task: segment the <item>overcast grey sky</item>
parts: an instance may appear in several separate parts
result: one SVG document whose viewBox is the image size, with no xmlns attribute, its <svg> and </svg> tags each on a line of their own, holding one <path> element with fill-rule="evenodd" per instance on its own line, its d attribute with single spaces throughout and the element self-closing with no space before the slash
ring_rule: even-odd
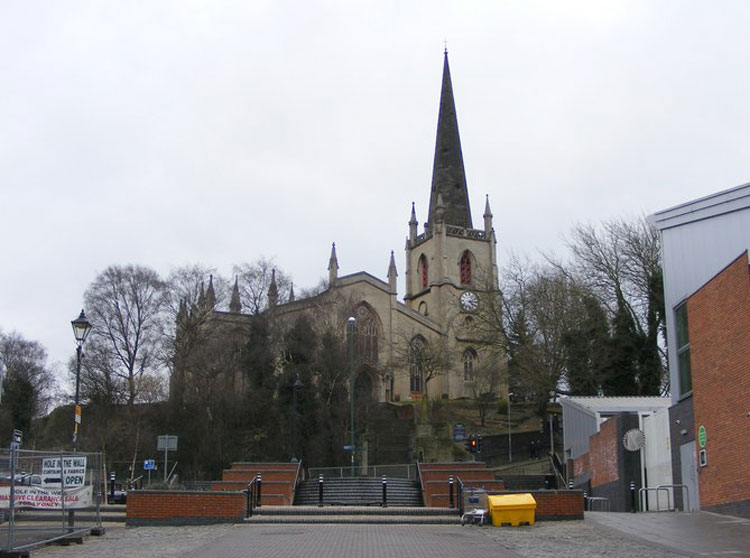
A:
<svg viewBox="0 0 750 558">
<path fill-rule="evenodd" d="M 631 0 L 440 2 L 376 1 L 60 1 L 6 0 L 0 4 L 0 224 L 5 238 L 0 277 L 0 328 L 43 342 L 53 362 L 63 363 L 75 353 L 70 323 L 80 310 L 85 287 L 110 264 L 139 263 L 165 274 L 174 266 L 202 262 L 229 277 L 233 264 L 269 255 L 292 276 L 298 289 L 312 286 L 325 276 L 331 242 L 336 240 L 341 275 L 363 270 L 385 278 L 390 250 L 395 250 L 401 280 L 404 272 L 403 247 L 412 200 L 420 222 L 426 220 L 442 66 L 443 41 L 447 40 L 474 223 L 481 224 L 484 195 L 489 194 L 499 239 L 501 266 L 510 253 L 563 252 L 562 237 L 573 224 L 648 213 L 748 181 L 750 88 L 750 2 Z"/>
</svg>

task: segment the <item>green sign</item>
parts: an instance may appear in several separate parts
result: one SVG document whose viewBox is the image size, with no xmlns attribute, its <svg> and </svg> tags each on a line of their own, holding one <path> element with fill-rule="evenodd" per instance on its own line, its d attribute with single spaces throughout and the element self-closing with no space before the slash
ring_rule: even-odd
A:
<svg viewBox="0 0 750 558">
<path fill-rule="evenodd" d="M 700 449 L 705 448 L 707 435 L 705 426 L 701 425 L 698 430 L 698 441 Z"/>
</svg>

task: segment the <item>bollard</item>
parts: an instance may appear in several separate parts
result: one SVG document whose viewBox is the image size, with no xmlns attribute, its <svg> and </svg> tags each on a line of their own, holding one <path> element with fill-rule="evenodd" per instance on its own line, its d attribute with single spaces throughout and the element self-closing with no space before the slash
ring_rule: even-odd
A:
<svg viewBox="0 0 750 558">
<path fill-rule="evenodd" d="M 257 477 L 258 477 L 257 483 L 256 502 L 256 507 L 261 507 L 261 494 L 262 478 L 262 474 L 258 473 Z"/>
<path fill-rule="evenodd" d="M 585 511 L 589 511 L 588 508 L 588 496 L 586 491 L 584 491 L 583 494 L 584 509 Z"/>
<path fill-rule="evenodd" d="M 573 488 L 573 480 L 571 479 L 568 484 L 568 489 L 572 490 Z"/>
<path fill-rule="evenodd" d="M 113 470 L 110 474 L 110 503 L 114 503 L 115 489 L 116 476 L 114 471 Z"/>
<path fill-rule="evenodd" d="M 382 475 L 382 507 L 387 507 L 387 480 L 386 475 Z"/>
<path fill-rule="evenodd" d="M 636 513 L 636 497 L 635 484 L 632 480 L 630 484 L 631 502 L 631 507 L 632 507 L 631 511 L 632 513 Z"/>
<path fill-rule="evenodd" d="M 454 480 L 453 475 L 449 475 L 449 508 L 454 508 Z"/>
<path fill-rule="evenodd" d="M 324 478 L 322 472 L 319 476 L 318 483 L 319 483 L 318 488 L 318 502 L 319 508 L 323 506 L 324 484 Z"/>
</svg>

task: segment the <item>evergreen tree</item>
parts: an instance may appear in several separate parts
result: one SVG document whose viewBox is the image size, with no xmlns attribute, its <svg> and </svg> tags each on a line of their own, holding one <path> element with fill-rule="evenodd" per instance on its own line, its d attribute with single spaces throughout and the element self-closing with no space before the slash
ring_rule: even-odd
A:
<svg viewBox="0 0 750 558">
<path fill-rule="evenodd" d="M 596 298 L 585 293 L 581 298 L 581 309 L 583 314 L 580 324 L 566 333 L 564 339 L 566 350 L 565 364 L 568 387 L 571 395 L 593 396 L 602 393 L 602 383 L 607 372 L 608 363 L 609 327 L 605 311 Z"/>
</svg>

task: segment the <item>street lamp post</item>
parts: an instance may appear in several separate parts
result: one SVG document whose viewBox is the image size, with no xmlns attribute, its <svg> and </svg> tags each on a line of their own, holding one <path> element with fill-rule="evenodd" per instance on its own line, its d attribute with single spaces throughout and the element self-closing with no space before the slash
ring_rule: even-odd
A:
<svg viewBox="0 0 750 558">
<path fill-rule="evenodd" d="M 550 455 L 554 457 L 554 433 L 553 429 L 554 421 L 554 417 L 552 413 L 548 414 L 550 437 Z M 552 404 L 555 400 L 556 392 L 553 390 L 549 393 Z"/>
<path fill-rule="evenodd" d="M 356 324 L 356 319 L 350 316 L 347 321 L 347 336 L 348 350 L 349 372 L 350 419 L 350 440 L 351 462 L 351 476 L 354 477 L 355 453 L 355 426 L 354 421 L 355 417 L 354 406 L 355 393 L 354 360 L 354 339 Z"/>
<path fill-rule="evenodd" d="M 77 346 L 76 349 L 77 359 L 74 410 L 73 443 L 73 451 L 77 452 L 77 446 L 79 426 L 81 421 L 80 392 L 80 378 L 82 354 L 82 346 L 91 330 L 92 326 L 86 317 L 82 308 L 79 317 L 71 321 L 72 326 Z"/>
<path fill-rule="evenodd" d="M 511 426 L 511 398 L 514 394 L 512 392 L 508 392 L 507 403 L 507 411 L 508 415 L 507 419 L 508 425 L 508 449 L 509 463 L 513 462 L 512 461 L 512 449 Z"/>
<path fill-rule="evenodd" d="M 292 460 L 298 460 L 298 407 L 297 403 L 299 392 L 303 389 L 303 384 L 298 374 L 292 386 L 292 396 L 293 400 L 292 404 L 293 408 L 293 435 Z"/>
</svg>

